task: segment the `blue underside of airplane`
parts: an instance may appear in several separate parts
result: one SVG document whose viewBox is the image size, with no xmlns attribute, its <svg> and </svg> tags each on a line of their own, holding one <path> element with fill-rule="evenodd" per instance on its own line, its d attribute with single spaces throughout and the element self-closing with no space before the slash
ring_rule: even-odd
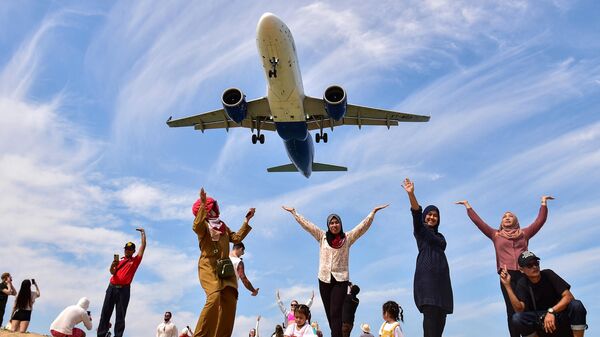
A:
<svg viewBox="0 0 600 337">
<path fill-rule="evenodd" d="M 289 159 L 304 176 L 308 178 L 312 172 L 312 166 L 314 155 L 314 146 L 306 122 L 276 122 L 275 124 L 277 132 L 284 142 Z"/>
</svg>

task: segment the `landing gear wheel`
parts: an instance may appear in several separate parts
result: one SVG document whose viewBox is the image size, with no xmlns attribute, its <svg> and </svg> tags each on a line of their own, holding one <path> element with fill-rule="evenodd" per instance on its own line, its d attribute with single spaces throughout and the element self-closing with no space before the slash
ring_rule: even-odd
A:
<svg viewBox="0 0 600 337">
<path fill-rule="evenodd" d="M 316 143 L 319 143 L 321 139 L 321 135 L 320 133 L 316 133 L 315 135 L 315 139 Z"/>
<path fill-rule="evenodd" d="M 328 134 L 326 133 L 325 132 L 322 136 L 322 138 L 325 144 L 326 143 L 328 142 Z"/>
<path fill-rule="evenodd" d="M 259 144 L 264 144 L 265 140 L 265 138 L 264 134 L 262 134 L 258 136 L 258 141 L 261 143 Z"/>
<path fill-rule="evenodd" d="M 252 135 L 252 139 L 251 139 L 253 144 L 256 144 L 258 139 L 257 140 L 258 136 L 257 138 L 256 134 L 254 134 Z"/>
<path fill-rule="evenodd" d="M 273 77 L 276 78 L 277 76 L 277 71 L 275 70 L 269 70 L 269 74 L 268 72 L 269 78 Z"/>
</svg>

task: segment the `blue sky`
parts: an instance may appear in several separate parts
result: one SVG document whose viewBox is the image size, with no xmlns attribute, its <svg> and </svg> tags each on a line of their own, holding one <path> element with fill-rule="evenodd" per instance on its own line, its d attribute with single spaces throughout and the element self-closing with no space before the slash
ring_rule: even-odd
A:
<svg viewBox="0 0 600 337">
<path fill-rule="evenodd" d="M 505 210 L 515 211 L 523 225 L 534 221 L 542 194 L 553 194 L 546 226 L 530 241 L 530 249 L 542 257 L 542 266 L 554 269 L 571 284 L 573 293 L 586 304 L 591 335 L 597 329 L 599 304 L 600 166 L 600 4 L 595 1 L 381 1 L 374 5 L 360 1 L 295 3 L 154 1 L 134 2 L 3 1 L 0 5 L 0 140 L 0 270 L 12 272 L 18 285 L 23 278 L 37 279 L 43 295 L 35 304 L 30 330 L 44 333 L 59 310 L 88 295 L 96 323 L 109 276 L 107 269 L 113 256 L 129 240 L 140 242 L 135 226 L 148 228 L 148 249 L 133 285 L 126 330 L 131 337 L 150 336 L 166 310 L 172 311 L 177 326 L 194 325 L 205 299 L 196 277 L 197 241 L 191 229 L 191 206 L 201 185 L 220 201 L 224 220 L 235 230 L 249 207 L 257 207 L 245 258 L 248 275 L 261 292 L 254 298 L 241 288 L 234 336 L 245 336 L 257 315 L 262 315 L 261 335 L 269 335 L 281 317 L 274 300 L 277 288 L 287 304 L 293 298 L 303 300 L 316 290 L 313 316 L 328 332 L 317 284 L 318 244 L 279 208 L 285 203 L 322 227 L 329 212 L 341 214 L 346 231 L 358 223 L 376 205 L 389 202 L 391 206 L 378 214 L 372 227 L 352 248 L 350 278 L 362 288 L 356 322 L 381 325 L 381 303 L 393 298 L 404 307 L 406 336 L 421 335 L 421 318 L 412 300 L 412 281 L 417 251 L 411 229 L 409 203 L 400 183 L 407 175 L 415 181 L 417 198 L 424 205 L 434 203 L 441 209 L 441 231 L 446 235 L 455 299 L 455 313 L 447 318 L 446 336 L 506 336 L 505 317 L 491 242 L 477 230 L 454 200 L 468 199 L 482 217 L 495 226 Z M 347 173 L 316 173 L 308 180 L 298 174 L 266 174 L 266 167 L 288 163 L 281 139 L 269 132 L 265 145 L 251 145 L 249 130 L 197 132 L 190 129 L 168 129 L 164 123 L 169 116 L 180 117 L 219 108 L 221 91 L 232 85 L 242 89 L 249 98 L 264 97 L 266 84 L 255 47 L 255 26 L 261 14 L 268 11 L 279 15 L 294 33 L 306 94 L 319 97 L 330 83 L 344 86 L 351 103 L 431 115 L 430 123 L 401 125 L 395 129 L 339 127 L 329 134 L 330 142 L 316 145 L 316 160 L 350 167 Z"/>
</svg>

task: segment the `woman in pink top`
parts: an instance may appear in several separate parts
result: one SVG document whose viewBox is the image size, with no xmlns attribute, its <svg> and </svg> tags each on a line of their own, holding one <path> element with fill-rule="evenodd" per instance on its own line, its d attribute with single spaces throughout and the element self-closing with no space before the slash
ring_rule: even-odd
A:
<svg viewBox="0 0 600 337">
<path fill-rule="evenodd" d="M 528 227 L 521 229 L 518 219 L 513 213 L 508 211 L 503 214 L 499 228 L 492 228 L 481 219 L 466 200 L 456 202 L 456 204 L 460 204 L 465 206 L 469 217 L 482 233 L 492 240 L 496 254 L 496 270 L 498 273 L 505 267 L 511 276 L 511 282 L 515 288 L 516 284 L 522 276 L 517 263 L 519 255 L 524 251 L 528 250 L 528 242 L 541 228 L 545 223 L 547 216 L 547 200 L 553 200 L 554 198 L 550 196 L 543 196 L 541 200 L 541 206 L 536 220 Z M 509 298 L 504 288 L 500 285 L 506 305 L 508 326 L 511 337 L 519 337 L 519 334 L 512 324 L 511 319 L 514 312 Z"/>
</svg>

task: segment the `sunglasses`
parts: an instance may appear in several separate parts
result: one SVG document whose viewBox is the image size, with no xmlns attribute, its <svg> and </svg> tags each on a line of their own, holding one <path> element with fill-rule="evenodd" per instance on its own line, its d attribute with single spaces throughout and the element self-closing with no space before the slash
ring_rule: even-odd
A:
<svg viewBox="0 0 600 337">
<path fill-rule="evenodd" d="M 295 307 L 299 304 L 291 304 L 291 307 Z"/>
<path fill-rule="evenodd" d="M 539 261 L 536 260 L 526 264 L 525 267 L 529 268 L 538 267 L 539 267 Z"/>
</svg>

